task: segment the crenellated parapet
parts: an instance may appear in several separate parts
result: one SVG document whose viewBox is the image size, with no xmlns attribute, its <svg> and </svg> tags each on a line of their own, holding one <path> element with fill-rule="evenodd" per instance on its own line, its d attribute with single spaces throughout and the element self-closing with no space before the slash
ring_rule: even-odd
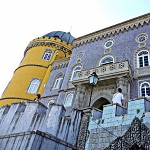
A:
<svg viewBox="0 0 150 150">
<path fill-rule="evenodd" d="M 144 98 L 139 98 L 141 99 L 135 99 L 128 102 L 128 108 L 123 107 L 118 104 L 111 105 L 113 104 L 106 105 L 103 107 L 103 111 L 99 111 L 98 109 L 93 109 L 92 112 L 92 117 L 91 117 L 88 129 L 89 131 L 88 140 L 86 143 L 86 149 L 90 150 L 93 147 L 97 147 L 103 149 L 105 149 L 111 142 L 120 137 L 124 135 L 129 129 L 134 119 L 134 118 L 138 118 L 141 123 L 146 125 L 149 129 L 150 127 L 150 102 L 148 99 Z"/>
<path fill-rule="evenodd" d="M 30 42 L 25 50 L 24 55 L 26 55 L 27 51 L 32 48 L 35 47 L 41 46 L 54 47 L 57 49 L 62 51 L 66 53 L 67 52 L 71 53 L 72 48 L 72 44 L 68 44 L 66 41 L 62 41 L 61 39 L 53 37 L 41 37 L 37 38 L 33 40 Z"/>
<path fill-rule="evenodd" d="M 96 109 L 93 109 L 93 117 L 92 119 L 94 120 L 103 127 L 109 127 L 114 126 L 127 125 L 131 124 L 132 120 L 136 117 L 140 119 L 141 119 L 142 122 L 146 123 L 147 121 L 147 116 L 149 116 L 150 114 L 150 101 L 146 99 L 142 98 L 144 99 L 138 99 L 132 100 L 128 102 L 128 109 L 116 103 L 117 104 L 111 105 L 113 104 L 106 105 L 103 107 L 103 111 L 100 111 Z M 102 116 L 98 118 L 97 116 Z M 149 122 L 149 119 L 148 120 Z"/>
</svg>

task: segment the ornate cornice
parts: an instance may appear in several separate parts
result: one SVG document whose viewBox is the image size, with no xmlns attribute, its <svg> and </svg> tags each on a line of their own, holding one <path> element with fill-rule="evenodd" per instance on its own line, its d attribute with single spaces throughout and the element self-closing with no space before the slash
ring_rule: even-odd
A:
<svg viewBox="0 0 150 150">
<path fill-rule="evenodd" d="M 73 42 L 73 46 L 74 48 L 78 46 L 79 47 L 81 45 L 92 42 L 96 40 L 101 39 L 107 37 L 111 35 L 113 35 L 117 34 L 121 32 L 128 31 L 130 29 L 136 28 L 140 26 L 144 26 L 142 25 L 147 24 L 150 22 L 150 13 L 144 15 L 128 20 L 123 22 L 106 28 L 97 31 L 86 35 L 75 39 Z"/>
<path fill-rule="evenodd" d="M 62 58 L 64 59 L 55 60 L 52 64 L 52 70 L 60 69 L 63 68 L 67 67 L 69 62 L 70 58 Z"/>
</svg>

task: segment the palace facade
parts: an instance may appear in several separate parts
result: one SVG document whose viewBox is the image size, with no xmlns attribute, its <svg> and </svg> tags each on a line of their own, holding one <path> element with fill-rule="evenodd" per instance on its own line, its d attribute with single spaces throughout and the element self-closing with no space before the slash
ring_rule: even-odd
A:
<svg viewBox="0 0 150 150">
<path fill-rule="evenodd" d="M 83 150 L 118 149 L 122 150 L 131 149 L 150 149 L 150 74 L 150 13 L 140 16 L 86 35 L 75 39 L 70 33 L 59 31 L 54 31 L 31 41 L 24 52 L 24 57 L 21 62 L 19 67 L 14 72 L 13 77 L 2 95 L 0 102 L 0 141 L 2 149 L 16 149 L 24 146 L 29 149 L 39 149 L 70 150 L 76 149 Z M 121 106 L 117 104 L 112 105 L 112 96 L 116 93 L 118 88 L 122 89 L 125 101 L 125 106 Z M 99 79 L 96 85 L 92 87 L 89 82 L 88 78 L 94 71 Z M 34 98 L 37 93 L 42 95 L 40 103 L 34 102 Z M 11 140 L 14 143 L 12 147 Z"/>
</svg>

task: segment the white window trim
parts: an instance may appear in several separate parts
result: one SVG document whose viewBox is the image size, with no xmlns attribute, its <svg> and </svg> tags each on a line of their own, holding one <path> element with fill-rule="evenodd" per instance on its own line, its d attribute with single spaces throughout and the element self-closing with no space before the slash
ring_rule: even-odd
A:
<svg viewBox="0 0 150 150">
<path fill-rule="evenodd" d="M 148 34 L 144 33 L 140 33 L 140 34 L 136 36 L 135 41 L 140 44 L 141 43 L 145 43 L 148 38 Z M 145 40 L 141 42 L 140 43 L 139 38 L 142 36 L 146 37 L 145 38 Z"/>
<path fill-rule="evenodd" d="M 73 103 L 74 96 L 74 92 L 67 92 L 65 96 L 65 99 L 63 105 L 64 103 L 64 107 L 71 107 Z M 70 95 L 72 95 L 72 99 L 70 105 L 65 105 L 66 99 L 68 95 L 72 94 Z"/>
<path fill-rule="evenodd" d="M 55 80 L 54 84 L 53 89 L 60 89 L 63 81 L 63 76 L 61 75 L 59 76 L 55 79 Z M 56 84 L 56 82 L 57 83 L 57 87 Z M 57 81 L 59 82 L 58 84 Z M 59 85 L 59 86 L 58 87 L 58 85 Z"/>
<path fill-rule="evenodd" d="M 147 83 L 149 86 L 150 88 L 150 83 L 146 81 L 143 81 L 140 85 L 140 97 L 142 97 L 141 88 L 142 88 L 142 84 Z"/>
<path fill-rule="evenodd" d="M 111 39 L 107 39 L 103 44 L 104 45 L 102 45 L 104 49 L 108 49 L 112 47 L 114 44 L 114 39 L 110 38 Z M 106 46 L 106 42 L 107 44 L 108 42 L 112 42 L 112 45 L 108 46 Z"/>
<path fill-rule="evenodd" d="M 32 94 L 38 93 L 37 92 L 40 86 L 41 80 L 37 78 L 33 78 L 30 82 L 30 83 L 27 89 L 27 93 Z M 32 85 L 33 87 L 33 83 L 31 83 L 35 80 L 39 81 L 39 82 L 36 88 L 35 87 L 36 84 L 35 83 L 33 88 Z"/>
<path fill-rule="evenodd" d="M 84 56 L 85 52 L 84 51 L 80 51 L 76 56 L 77 58 L 81 60 Z M 82 58 L 79 58 L 80 53 L 81 54 L 83 54 Z"/>
<path fill-rule="evenodd" d="M 144 55 L 141 57 L 146 56 L 148 55 L 148 59 L 149 65 L 147 66 L 150 66 L 150 54 L 148 50 L 142 50 L 138 52 L 137 55 L 137 67 L 139 68 L 148 67 L 143 65 L 143 67 L 140 67 L 139 61 L 139 57 L 138 54 L 143 51 L 147 51 L 149 53 L 146 55 Z M 144 61 L 143 62 L 144 64 Z"/>
<path fill-rule="evenodd" d="M 52 50 L 48 49 L 46 49 L 42 57 L 42 60 L 49 61 L 51 59 L 52 55 Z M 44 58 L 46 54 L 48 54 L 50 55 L 48 60 L 47 57 L 45 60 Z"/>
<path fill-rule="evenodd" d="M 73 68 L 72 72 L 70 81 L 71 80 L 72 82 L 73 78 L 74 72 L 81 71 L 82 69 L 82 66 L 81 65 L 77 65 Z M 81 67 L 81 69 L 80 70 L 76 70 L 76 71 L 74 70 L 78 67 Z"/>
<path fill-rule="evenodd" d="M 106 64 L 101 64 L 102 60 L 106 58 L 107 57 L 111 57 L 113 60 L 112 64 L 113 62 L 114 64 L 114 57 L 111 55 L 106 55 L 102 57 L 99 62 L 99 66 L 104 65 Z M 110 63 L 105 63 L 108 64 Z"/>
</svg>

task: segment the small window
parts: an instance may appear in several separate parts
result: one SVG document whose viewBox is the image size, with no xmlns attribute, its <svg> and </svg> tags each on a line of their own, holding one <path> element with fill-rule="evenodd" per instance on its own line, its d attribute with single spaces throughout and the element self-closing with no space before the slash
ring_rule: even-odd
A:
<svg viewBox="0 0 150 150">
<path fill-rule="evenodd" d="M 46 50 L 44 53 L 43 58 L 42 56 L 42 60 L 48 60 L 46 61 L 50 60 L 52 53 L 52 51 L 50 50 Z"/>
<path fill-rule="evenodd" d="M 138 43 L 142 43 L 146 42 L 147 38 L 148 40 L 148 35 L 146 33 L 143 33 L 139 34 L 136 38 L 136 42 Z"/>
<path fill-rule="evenodd" d="M 76 78 L 76 75 L 77 71 L 81 71 L 81 66 L 76 66 L 73 70 L 72 72 L 71 81 Z"/>
<path fill-rule="evenodd" d="M 84 55 L 84 52 L 79 52 L 77 55 L 78 60 L 79 59 L 82 59 Z"/>
<path fill-rule="evenodd" d="M 102 65 L 112 63 L 114 63 L 114 58 L 111 56 L 107 56 L 103 57 L 100 61 L 99 66 Z"/>
<path fill-rule="evenodd" d="M 38 79 L 33 79 L 30 84 L 28 88 L 27 93 L 34 94 L 36 93 L 38 89 L 40 84 L 40 80 Z"/>
<path fill-rule="evenodd" d="M 150 83 L 146 82 L 145 82 L 143 83 L 142 83 L 140 87 L 141 87 L 140 91 L 141 91 L 140 95 L 141 97 L 150 96 Z"/>
<path fill-rule="evenodd" d="M 138 62 L 137 60 L 138 64 L 137 65 L 138 67 L 142 67 L 149 66 L 149 52 L 147 51 L 141 51 L 139 52 L 137 58 L 138 56 Z"/>
<path fill-rule="evenodd" d="M 60 89 L 60 88 L 62 84 L 63 79 L 62 75 L 60 76 L 57 78 L 56 78 L 53 89 Z"/>
<path fill-rule="evenodd" d="M 73 94 L 74 93 L 68 93 L 66 96 L 64 104 L 65 107 L 71 107 L 72 106 Z"/>
<path fill-rule="evenodd" d="M 114 43 L 114 40 L 112 39 L 108 39 L 104 42 L 103 47 L 105 49 L 107 49 L 112 47 Z"/>
</svg>

